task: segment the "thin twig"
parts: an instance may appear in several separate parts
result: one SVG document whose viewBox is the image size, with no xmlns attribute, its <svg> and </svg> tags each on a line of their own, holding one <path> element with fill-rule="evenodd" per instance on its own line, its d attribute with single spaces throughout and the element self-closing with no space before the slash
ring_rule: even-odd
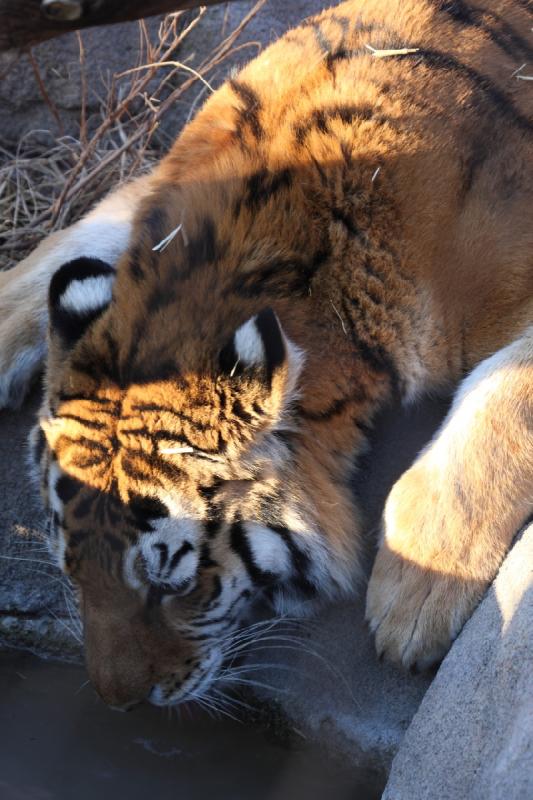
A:
<svg viewBox="0 0 533 800">
<path fill-rule="evenodd" d="M 369 44 L 365 44 L 366 49 L 368 49 L 374 57 L 380 58 L 384 58 L 396 56 L 400 56 L 414 54 L 419 52 L 420 48 L 411 48 L 389 49 L 377 49 Z"/>
<path fill-rule="evenodd" d="M 45 103 L 49 109 L 56 122 L 60 136 L 64 136 L 64 127 L 57 107 L 51 98 L 47 90 L 41 75 L 39 67 L 31 48 L 29 48 L 27 52 L 29 60 L 41 94 Z"/>
<path fill-rule="evenodd" d="M 77 220 L 101 197 L 120 182 L 151 167 L 159 159 L 162 140 L 160 125 L 173 106 L 186 100 L 192 114 L 201 96 L 213 88 L 213 79 L 226 59 L 246 47 L 261 47 L 257 42 L 238 43 L 238 38 L 267 1 L 258 0 L 233 29 L 200 62 L 189 65 L 187 58 L 176 61 L 176 52 L 207 12 L 204 7 L 179 31 L 179 25 L 183 12 L 167 15 L 162 21 L 156 38 L 151 38 L 144 22 L 139 22 L 139 41 L 137 65 L 125 73 L 102 77 L 103 92 L 95 85 L 89 85 L 83 41 L 79 36 L 80 58 L 80 120 L 78 138 L 62 135 L 45 145 L 52 138 L 50 132 L 35 132 L 22 138 L 14 153 L 0 147 L 0 269 L 31 251 L 40 238 Z M 61 120 L 47 93 L 34 56 L 30 53 L 30 59 L 44 98 L 59 125 Z M 95 125 L 88 115 L 89 94 L 100 106 L 100 118 Z M 188 92 L 197 83 L 202 84 L 202 91 L 190 100 Z M 172 66 L 163 73 L 160 68 L 169 62 Z"/>
</svg>

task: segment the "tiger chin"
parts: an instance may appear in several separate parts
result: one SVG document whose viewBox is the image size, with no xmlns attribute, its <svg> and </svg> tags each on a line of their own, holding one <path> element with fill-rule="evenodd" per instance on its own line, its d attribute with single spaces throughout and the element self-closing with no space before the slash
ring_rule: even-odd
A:
<svg viewBox="0 0 533 800">
<path fill-rule="evenodd" d="M 126 708 L 145 699 L 162 706 L 202 697 L 221 677 L 256 600 L 267 597 L 278 614 L 307 615 L 326 602 L 352 595 L 359 585 L 361 552 L 370 542 L 350 485 L 375 414 L 394 397 L 407 404 L 428 393 L 456 391 L 449 414 L 432 441 L 393 488 L 384 510 L 381 540 L 367 594 L 367 617 L 379 654 L 407 667 L 424 668 L 441 660 L 496 573 L 515 533 L 530 514 L 533 485 L 533 239 L 530 210 L 533 197 L 533 124 L 530 88 L 511 74 L 532 55 L 526 36 L 533 20 L 525 5 L 505 0 L 455 3 L 436 0 L 350 0 L 306 22 L 273 45 L 214 93 L 151 175 L 117 189 L 80 222 L 45 241 L 23 264 L 0 276 L 0 400 L 3 406 L 19 403 L 46 353 L 45 395 L 32 443 L 43 498 L 51 517 L 50 547 L 78 590 L 89 674 L 98 692 L 110 706 Z"/>
</svg>

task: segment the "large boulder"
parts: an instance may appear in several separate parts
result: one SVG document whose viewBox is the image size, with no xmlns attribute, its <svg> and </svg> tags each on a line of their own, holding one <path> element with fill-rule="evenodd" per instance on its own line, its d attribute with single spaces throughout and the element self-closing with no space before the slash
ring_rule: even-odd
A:
<svg viewBox="0 0 533 800">
<path fill-rule="evenodd" d="M 393 765 L 384 800 L 523 800 L 533 797 L 533 525 L 530 525 L 510 552 L 488 594 L 467 624 L 442 665 L 413 720 Z"/>
</svg>

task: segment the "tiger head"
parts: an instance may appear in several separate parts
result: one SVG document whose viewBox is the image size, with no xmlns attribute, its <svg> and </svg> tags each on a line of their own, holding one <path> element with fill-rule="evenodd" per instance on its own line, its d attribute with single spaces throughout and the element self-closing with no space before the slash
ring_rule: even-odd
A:
<svg viewBox="0 0 533 800">
<path fill-rule="evenodd" d="M 44 501 L 51 519 L 50 545 L 77 590 L 83 623 L 87 670 L 96 689 L 109 706 L 125 708 L 146 699 L 157 705 L 169 705 L 203 696 L 235 653 L 234 637 L 258 596 L 268 596 L 279 609 L 312 602 L 330 557 L 323 540 L 307 522 L 311 502 L 293 464 L 294 409 L 305 356 L 284 332 L 279 316 L 270 307 L 210 309 L 209 320 L 193 310 L 193 287 L 185 285 L 173 304 L 151 313 L 147 286 L 136 292 L 133 283 L 120 284 L 120 274 L 133 272 L 134 257 L 128 256 L 129 269 L 119 263 L 118 278 L 110 266 L 95 259 L 79 259 L 63 266 L 53 277 L 49 292 L 49 351 L 43 408 L 31 438 Z"/>
</svg>

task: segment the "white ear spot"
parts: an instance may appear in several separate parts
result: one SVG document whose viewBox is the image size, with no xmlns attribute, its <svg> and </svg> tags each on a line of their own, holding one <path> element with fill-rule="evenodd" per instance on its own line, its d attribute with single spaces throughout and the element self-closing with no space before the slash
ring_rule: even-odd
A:
<svg viewBox="0 0 533 800">
<path fill-rule="evenodd" d="M 73 280 L 68 286 L 61 296 L 59 303 L 62 310 L 71 313 L 82 314 L 94 311 L 105 306 L 110 302 L 112 295 L 112 290 L 114 275 L 101 275 L 87 278 L 84 280 Z"/>
<path fill-rule="evenodd" d="M 248 542 L 255 562 L 262 570 L 275 573 L 279 578 L 285 578 L 289 576 L 291 572 L 291 561 L 290 554 L 285 544 L 278 534 L 267 527 L 258 523 L 248 522 L 245 527 Z"/>
<path fill-rule="evenodd" d="M 247 365 L 263 363 L 265 360 L 265 352 L 263 342 L 260 334 L 255 324 L 255 316 L 241 326 L 235 333 L 235 350 L 240 361 Z"/>
</svg>

